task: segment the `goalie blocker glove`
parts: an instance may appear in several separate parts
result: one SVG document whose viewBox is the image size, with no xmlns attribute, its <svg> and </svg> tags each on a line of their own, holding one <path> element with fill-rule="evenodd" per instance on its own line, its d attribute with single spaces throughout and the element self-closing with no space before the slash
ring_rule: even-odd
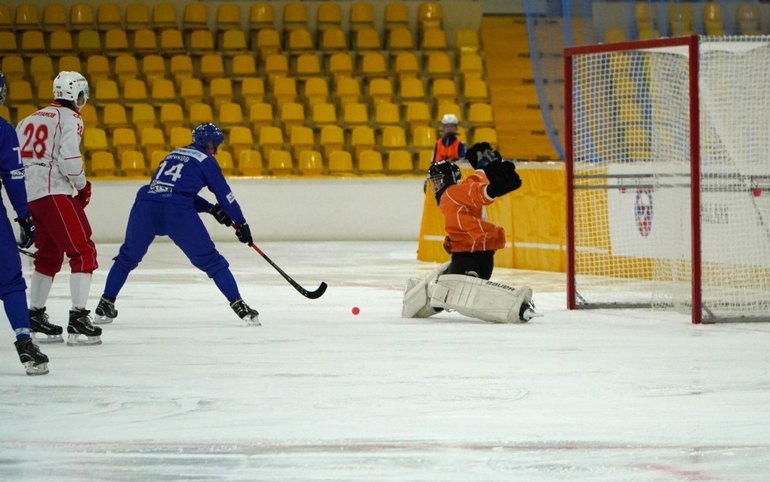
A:
<svg viewBox="0 0 770 482">
<path fill-rule="evenodd" d="M 501 161 L 489 164 L 484 169 L 490 183 L 487 187 L 487 193 L 490 197 L 495 198 L 499 197 L 515 190 L 521 187 L 522 183 L 521 179 L 515 169 L 514 163 L 510 161 Z"/>
</svg>

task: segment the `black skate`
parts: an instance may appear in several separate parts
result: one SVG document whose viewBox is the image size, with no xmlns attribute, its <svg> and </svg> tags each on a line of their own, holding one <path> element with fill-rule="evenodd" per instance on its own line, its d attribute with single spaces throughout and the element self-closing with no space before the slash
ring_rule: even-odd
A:
<svg viewBox="0 0 770 482">
<path fill-rule="evenodd" d="M 45 313 L 46 309 L 44 306 L 43 308 L 31 309 L 29 311 L 30 330 L 38 343 L 59 343 L 64 341 L 62 336 L 63 330 L 61 326 L 56 325 L 49 323 L 49 316 Z"/>
<path fill-rule="evenodd" d="M 249 307 L 242 299 L 243 298 L 238 298 L 230 304 L 231 307 L 238 317 L 245 321 L 249 325 L 256 326 L 260 326 L 261 324 L 258 319 L 259 313 L 255 310 Z"/>
<path fill-rule="evenodd" d="M 67 345 L 73 346 L 78 345 L 97 345 L 102 343 L 100 336 L 102 332 L 102 328 L 93 326 L 91 319 L 89 315 L 90 311 L 85 309 L 80 309 L 76 310 L 70 310 L 70 317 L 67 329 L 68 335 Z M 80 338 L 83 335 L 83 339 Z"/>
<path fill-rule="evenodd" d="M 48 364 L 49 358 L 40 351 L 38 347 L 33 342 L 31 338 L 27 338 L 16 342 L 15 344 L 20 360 L 24 367 L 27 374 L 31 376 L 38 375 L 44 375 L 49 373 Z"/>
<path fill-rule="evenodd" d="M 102 296 L 95 310 L 94 324 L 110 324 L 117 316 L 119 312 L 115 309 L 114 300 L 111 300 L 104 296 Z"/>
</svg>

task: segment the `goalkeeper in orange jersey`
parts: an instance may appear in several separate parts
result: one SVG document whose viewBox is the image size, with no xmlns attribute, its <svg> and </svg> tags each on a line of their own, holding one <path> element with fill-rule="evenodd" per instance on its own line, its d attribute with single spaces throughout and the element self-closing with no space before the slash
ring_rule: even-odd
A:
<svg viewBox="0 0 770 482">
<path fill-rule="evenodd" d="M 493 203 L 495 199 L 519 188 L 523 184 L 512 161 L 503 161 L 500 154 L 487 143 L 478 143 L 469 149 L 465 157 L 476 170 L 462 182 L 459 167 L 452 162 L 442 161 L 432 164 L 428 172 L 428 183 L 444 216 L 446 234 L 444 245 L 452 260 L 426 280 L 411 279 L 405 291 L 403 317 L 426 317 L 446 308 L 487 321 L 512 323 L 525 322 L 535 316 L 534 307 L 531 302 L 532 291 L 529 287 L 514 288 L 488 281 L 492 275 L 495 251 L 505 246 L 505 233 L 503 228 L 484 219 L 483 206 Z"/>
</svg>

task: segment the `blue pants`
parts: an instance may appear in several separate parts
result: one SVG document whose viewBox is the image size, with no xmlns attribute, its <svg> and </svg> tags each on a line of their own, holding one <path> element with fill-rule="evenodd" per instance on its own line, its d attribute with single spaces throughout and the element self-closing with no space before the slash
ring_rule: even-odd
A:
<svg viewBox="0 0 770 482">
<path fill-rule="evenodd" d="M 138 199 L 134 204 L 130 213 L 124 242 L 107 277 L 104 295 L 115 299 L 131 271 L 138 266 L 156 236 L 168 236 L 184 253 L 195 267 L 203 271 L 213 279 L 226 298 L 231 302 L 239 297 L 238 289 L 230 271 L 228 262 L 217 250 L 192 202 L 188 205 L 168 202 L 156 202 Z"/>
<path fill-rule="evenodd" d="M 17 336 L 27 337 L 29 332 L 28 308 L 25 294 L 26 284 L 22 274 L 22 267 L 14 232 L 6 212 L 5 207 L 0 199 L 0 298 L 3 302 L 6 314 Z"/>
</svg>

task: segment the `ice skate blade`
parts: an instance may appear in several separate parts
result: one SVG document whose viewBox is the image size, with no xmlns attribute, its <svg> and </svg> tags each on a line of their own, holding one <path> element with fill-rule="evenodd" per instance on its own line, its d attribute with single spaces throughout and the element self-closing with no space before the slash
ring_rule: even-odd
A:
<svg viewBox="0 0 770 482">
<path fill-rule="evenodd" d="M 32 332 L 31 335 L 35 343 L 49 344 L 50 343 L 60 343 L 64 342 L 63 338 L 61 334 L 57 335 L 49 335 L 37 332 Z"/>
<path fill-rule="evenodd" d="M 33 376 L 44 375 L 49 373 L 48 365 L 47 362 L 36 365 L 31 361 L 22 363 L 28 376 Z"/>
<path fill-rule="evenodd" d="M 109 324 L 113 322 L 114 318 L 110 318 L 105 316 L 100 316 L 98 315 L 94 317 L 93 323 L 97 325 Z"/>
<path fill-rule="evenodd" d="M 258 316 L 256 316 L 252 318 L 246 317 L 243 318 L 243 321 L 246 322 L 247 326 L 261 326 Z"/>
<path fill-rule="evenodd" d="M 525 323 L 536 317 L 541 317 L 545 315 L 538 313 L 537 313 L 530 309 L 526 309 L 522 314 L 522 318 L 521 323 Z"/>
<path fill-rule="evenodd" d="M 80 346 L 97 345 L 102 344 L 100 336 L 90 336 L 72 333 L 68 335 L 67 344 L 69 346 Z M 84 339 L 79 338 L 82 336 Z"/>
</svg>

